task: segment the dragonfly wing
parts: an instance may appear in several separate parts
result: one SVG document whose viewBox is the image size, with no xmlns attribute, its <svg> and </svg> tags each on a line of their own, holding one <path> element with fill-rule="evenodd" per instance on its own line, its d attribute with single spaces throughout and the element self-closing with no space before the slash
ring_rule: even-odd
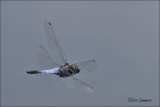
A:
<svg viewBox="0 0 160 107">
<path fill-rule="evenodd" d="M 74 89 L 82 91 L 89 92 L 93 93 L 94 92 L 94 88 L 86 83 L 72 76 L 73 77 L 62 78 L 58 78 L 60 79 L 59 82 L 64 86 L 68 88 Z"/>
<path fill-rule="evenodd" d="M 51 56 L 49 54 L 42 45 L 38 45 L 36 49 L 36 54 L 38 62 L 40 69 L 41 70 L 52 69 L 59 66 L 58 65 L 58 64 L 52 60 Z"/>
<path fill-rule="evenodd" d="M 74 65 L 78 66 L 80 69 L 80 73 L 87 73 L 93 71 L 97 66 L 97 64 L 95 60 L 87 60 L 89 61 L 79 62 L 72 65 Z"/>
<path fill-rule="evenodd" d="M 44 21 L 44 27 L 46 35 L 46 36 L 48 43 L 51 54 L 54 61 L 60 65 L 62 65 L 66 63 L 67 61 L 66 56 L 65 58 L 65 54 L 59 43 L 59 41 L 58 41 L 54 30 L 50 22 L 48 21 Z"/>
</svg>

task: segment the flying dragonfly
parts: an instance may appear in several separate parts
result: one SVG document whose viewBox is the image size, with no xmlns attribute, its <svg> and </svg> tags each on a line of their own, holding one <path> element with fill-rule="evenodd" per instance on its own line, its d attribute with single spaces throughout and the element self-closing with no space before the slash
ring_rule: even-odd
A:
<svg viewBox="0 0 160 107">
<path fill-rule="evenodd" d="M 38 48 L 39 51 L 37 55 L 40 61 L 38 61 L 41 68 L 41 70 L 39 70 L 25 71 L 29 74 L 54 74 L 61 78 L 63 78 L 65 82 L 69 82 L 70 84 L 70 86 L 68 87 L 79 89 L 77 88 L 91 92 L 95 92 L 94 91 L 93 87 L 89 85 L 74 77 L 74 75 L 81 73 L 84 73 L 92 71 L 97 67 L 97 64 L 95 60 L 89 60 L 75 63 L 71 64 L 67 62 L 67 59 L 63 50 L 57 38 L 54 30 L 50 22 L 48 21 L 44 21 L 44 28 L 46 35 L 47 40 L 50 51 L 50 55 L 47 51 L 42 45 L 39 45 Z"/>
</svg>

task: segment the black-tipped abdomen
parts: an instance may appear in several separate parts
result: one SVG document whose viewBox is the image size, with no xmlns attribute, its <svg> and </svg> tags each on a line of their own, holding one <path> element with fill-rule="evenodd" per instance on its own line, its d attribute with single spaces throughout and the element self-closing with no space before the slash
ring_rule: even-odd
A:
<svg viewBox="0 0 160 107">
<path fill-rule="evenodd" d="M 32 71 L 26 71 L 26 73 L 31 74 L 40 74 L 40 71 L 36 71 L 34 70 Z"/>
</svg>

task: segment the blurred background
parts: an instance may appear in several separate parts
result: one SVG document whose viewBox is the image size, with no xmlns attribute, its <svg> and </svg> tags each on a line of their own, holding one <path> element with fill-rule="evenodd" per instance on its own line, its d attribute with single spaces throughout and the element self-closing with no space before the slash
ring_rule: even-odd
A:
<svg viewBox="0 0 160 107">
<path fill-rule="evenodd" d="M 158 106 L 158 100 L 159 63 L 159 1 L 19 1 L 1 1 L 1 105 L 4 106 L 148 106 Z M 38 65 L 35 53 L 35 48 L 37 44 L 42 44 L 48 51 L 48 49 L 43 26 L 43 20 L 47 20 L 51 22 L 55 30 L 58 39 L 67 56 L 68 62 L 72 63 L 93 59 L 97 60 L 98 66 L 96 70 L 86 75 L 77 75 L 77 78 L 91 85 L 95 88 L 95 93 L 92 94 L 75 90 L 65 88 L 58 84 L 57 80 L 51 76 L 45 75 L 28 75 L 24 72 L 26 71 L 38 69 Z M 128 97 L 137 98 L 152 99 L 152 101 L 147 103 L 133 102 L 128 102 Z"/>
</svg>

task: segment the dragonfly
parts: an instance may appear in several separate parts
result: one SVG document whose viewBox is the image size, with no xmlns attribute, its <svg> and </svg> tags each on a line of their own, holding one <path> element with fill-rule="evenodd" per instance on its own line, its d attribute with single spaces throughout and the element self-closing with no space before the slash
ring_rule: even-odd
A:
<svg viewBox="0 0 160 107">
<path fill-rule="evenodd" d="M 74 88 L 84 90 L 90 92 L 94 92 L 94 88 L 91 86 L 75 77 L 74 75 L 82 73 L 85 73 L 93 71 L 97 66 L 97 64 L 95 60 L 91 60 L 83 61 L 71 64 L 67 62 L 67 59 L 63 49 L 62 48 L 57 38 L 54 30 L 50 22 L 48 21 L 44 21 L 44 29 L 46 34 L 46 38 L 48 43 L 48 48 L 49 46 L 50 53 L 41 45 L 40 44 L 37 48 L 39 52 L 37 53 L 39 65 L 41 68 L 41 70 L 36 70 L 26 71 L 27 74 L 53 74 L 57 75 L 60 79 L 63 79 L 68 85 L 69 83 L 68 88 Z"/>
</svg>

